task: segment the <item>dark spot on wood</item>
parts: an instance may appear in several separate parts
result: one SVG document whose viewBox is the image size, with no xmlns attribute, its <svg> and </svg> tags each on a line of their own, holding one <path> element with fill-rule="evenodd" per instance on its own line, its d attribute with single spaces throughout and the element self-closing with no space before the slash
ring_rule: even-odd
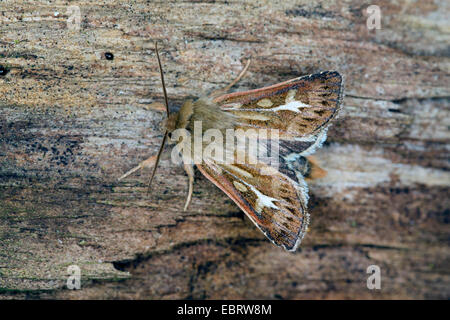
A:
<svg viewBox="0 0 450 320">
<path fill-rule="evenodd" d="M 0 76 L 5 76 L 8 72 L 9 74 L 9 69 L 1 65 L 0 66 Z"/>
<path fill-rule="evenodd" d="M 106 52 L 105 51 L 104 56 L 106 60 L 112 60 L 114 59 L 114 55 L 110 52 Z"/>
</svg>

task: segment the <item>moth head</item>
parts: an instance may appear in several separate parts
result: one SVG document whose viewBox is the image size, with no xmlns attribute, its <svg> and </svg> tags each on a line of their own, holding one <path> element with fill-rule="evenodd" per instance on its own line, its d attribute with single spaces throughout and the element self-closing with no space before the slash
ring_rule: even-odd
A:
<svg viewBox="0 0 450 320">
<path fill-rule="evenodd" d="M 182 128 L 186 128 L 189 120 L 193 112 L 193 101 L 189 100 L 185 102 L 178 113 L 170 113 L 169 110 L 167 94 L 165 86 L 164 77 L 158 50 L 156 41 L 155 43 L 155 51 L 157 56 L 161 79 L 163 91 L 165 102 L 166 114 L 167 112 L 166 128 L 162 142 L 159 150 L 157 156 L 154 168 L 150 180 L 149 185 L 149 189 L 156 171 L 165 143 L 167 139 L 175 129 Z"/>
<path fill-rule="evenodd" d="M 168 133 L 169 140 L 169 144 L 173 144 L 177 142 L 177 141 L 172 140 L 172 132 L 178 129 L 185 129 L 188 125 L 188 124 L 193 112 L 193 100 L 187 100 L 180 109 L 179 112 L 173 113 L 168 116 L 166 124 L 166 129 Z"/>
<path fill-rule="evenodd" d="M 177 126 L 178 117 L 178 113 L 171 113 L 168 117 L 166 123 L 166 130 L 168 131 L 169 137 L 171 132 L 172 133 L 176 128 Z"/>
</svg>

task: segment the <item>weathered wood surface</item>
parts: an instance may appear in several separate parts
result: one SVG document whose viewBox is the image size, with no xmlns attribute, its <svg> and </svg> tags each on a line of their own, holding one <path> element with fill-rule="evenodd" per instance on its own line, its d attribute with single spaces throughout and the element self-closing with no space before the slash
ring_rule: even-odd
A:
<svg viewBox="0 0 450 320">
<path fill-rule="evenodd" d="M 450 78 L 448 4 L 444 1 L 377 1 L 382 13 L 381 30 L 367 30 L 365 9 L 372 2 L 298 1 L 195 1 L 191 2 L 105 1 L 101 4 L 79 1 L 82 16 L 80 32 L 67 29 L 67 7 L 74 2 L 16 1 L 0 2 L 0 64 L 10 71 L 0 79 L 0 298 L 264 298 L 450 298 L 449 252 L 449 216 Z M 145 170 L 118 183 L 117 177 L 156 151 L 161 140 L 162 96 L 156 60 L 152 50 L 155 39 L 160 42 L 171 107 L 176 108 L 185 100 L 225 85 L 238 73 L 249 56 L 254 58 L 248 74 L 234 90 L 245 90 L 324 70 L 338 70 L 345 78 L 345 95 L 341 117 L 331 127 L 326 145 L 316 153 L 318 161 L 328 172 L 328 177 L 310 183 L 312 225 L 299 251 L 292 255 L 272 245 L 222 192 L 198 173 L 192 205 L 187 212 L 183 212 L 187 180 L 183 170 L 163 160 L 150 195 L 144 191 L 151 171 Z M 64 290 L 67 266 L 74 264 L 82 268 L 82 291 Z M 366 288 L 366 268 L 373 263 L 381 267 L 383 289 L 372 291 Z M 104 52 L 114 53 L 114 60 L 105 60 Z"/>
</svg>

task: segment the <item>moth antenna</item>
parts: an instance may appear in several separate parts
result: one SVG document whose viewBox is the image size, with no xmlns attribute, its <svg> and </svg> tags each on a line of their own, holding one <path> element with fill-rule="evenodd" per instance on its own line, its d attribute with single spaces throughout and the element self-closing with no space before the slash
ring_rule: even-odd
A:
<svg viewBox="0 0 450 320">
<path fill-rule="evenodd" d="M 160 73 L 163 91 L 165 102 L 167 117 L 169 117 L 169 110 L 168 99 L 165 85 L 164 76 L 161 63 L 157 45 L 157 42 L 155 42 L 155 50 L 157 57 Z M 148 191 L 150 191 L 151 185 L 152 182 L 156 172 L 157 167 L 159 163 L 162 152 L 164 148 L 165 143 L 167 139 L 168 133 L 167 129 L 166 129 L 160 148 L 158 152 L 154 167 L 152 173 L 148 186 Z"/>
<path fill-rule="evenodd" d="M 165 85 L 164 76 L 160 59 L 157 44 L 157 42 L 155 42 L 155 49 L 157 57 L 160 73 L 162 85 L 164 97 L 165 99 L 165 105 L 166 109 L 167 117 L 169 117 L 169 112 L 168 99 Z"/>
<path fill-rule="evenodd" d="M 159 150 L 157 156 L 150 180 L 148 186 L 148 191 L 150 191 L 151 185 L 152 182 L 156 172 L 157 167 L 159 163 L 162 152 L 164 148 L 165 143 L 167 139 L 168 133 L 168 131 L 166 130 Z"/>
</svg>

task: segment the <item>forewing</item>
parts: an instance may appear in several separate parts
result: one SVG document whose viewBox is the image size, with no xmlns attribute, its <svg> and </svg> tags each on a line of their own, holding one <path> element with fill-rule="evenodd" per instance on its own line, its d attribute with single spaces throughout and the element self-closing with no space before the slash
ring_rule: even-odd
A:
<svg viewBox="0 0 450 320">
<path fill-rule="evenodd" d="M 307 199 L 307 187 L 303 180 L 300 184 L 296 182 L 264 163 L 250 164 L 231 164 L 219 163 L 209 159 L 204 160 L 203 164 L 197 166 L 203 174 L 230 197 L 247 215 L 256 225 L 273 243 L 290 251 L 295 251 L 305 234 L 309 221 L 309 216 L 306 209 Z"/>
<path fill-rule="evenodd" d="M 324 129 L 339 110 L 341 99 L 341 91 L 342 79 L 339 73 L 334 71 L 328 71 L 294 79 L 268 87 L 249 91 L 227 94 L 214 99 L 224 111 L 233 113 L 237 118 L 237 128 L 262 128 L 279 130 L 280 139 L 289 140 L 296 140 L 303 137 L 314 136 Z"/>
</svg>

